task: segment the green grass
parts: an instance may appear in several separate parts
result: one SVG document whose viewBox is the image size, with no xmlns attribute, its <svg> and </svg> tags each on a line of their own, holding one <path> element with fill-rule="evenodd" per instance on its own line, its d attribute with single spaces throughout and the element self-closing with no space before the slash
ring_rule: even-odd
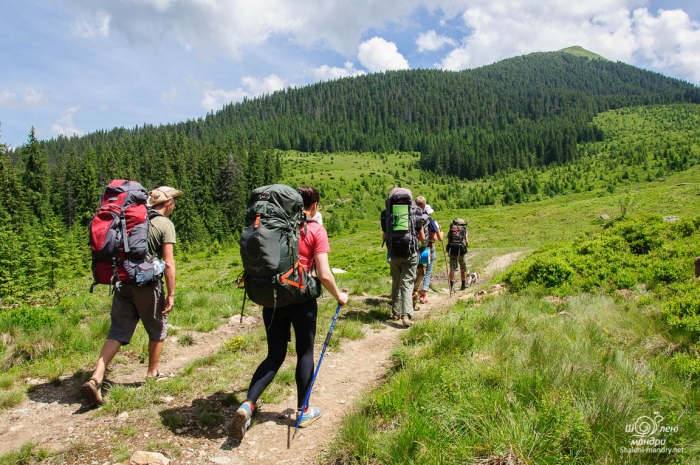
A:
<svg viewBox="0 0 700 465">
<path fill-rule="evenodd" d="M 23 390 L 15 389 L 17 390 L 4 390 L 0 391 L 0 410 L 14 407 L 22 403 L 26 397 Z"/>
<path fill-rule="evenodd" d="M 657 307 L 637 307 L 634 302 L 618 301 L 609 297 L 583 294 L 572 298 L 562 307 L 534 295 L 491 299 L 478 308 L 457 305 L 440 321 L 420 321 L 406 335 L 392 357 L 396 368 L 385 384 L 366 396 L 356 411 L 344 420 L 329 460 L 339 463 L 471 463 L 479 459 L 513 453 L 539 464 L 582 463 L 660 463 L 690 463 L 698 458 L 699 418 L 695 410 L 700 398 L 695 384 L 675 371 L 663 350 L 674 341 Z M 642 454 L 635 458 L 620 452 L 620 447 L 629 447 L 631 438 L 624 426 L 655 411 L 663 412 L 665 426 L 678 426 L 678 432 L 665 436 L 669 445 L 687 450 L 682 454 Z"/>
<path fill-rule="evenodd" d="M 560 52 L 570 53 L 577 56 L 588 57 L 586 58 L 608 61 L 607 59 L 599 55 L 584 49 L 579 46 L 573 46 L 560 50 Z"/>
<path fill-rule="evenodd" d="M 41 461 L 50 456 L 49 451 L 34 443 L 26 443 L 16 452 L 11 452 L 0 456 L 0 465 L 22 465 L 30 463 L 34 463 L 37 461 Z"/>
<path fill-rule="evenodd" d="M 190 334 L 184 334 L 178 337 L 178 344 L 184 347 L 186 347 L 191 346 L 195 344 L 195 340 L 193 336 Z"/>
</svg>

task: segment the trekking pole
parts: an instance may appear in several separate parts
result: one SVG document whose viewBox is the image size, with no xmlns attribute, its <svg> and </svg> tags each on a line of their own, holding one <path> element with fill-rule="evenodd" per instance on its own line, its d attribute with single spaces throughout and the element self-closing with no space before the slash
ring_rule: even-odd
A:
<svg viewBox="0 0 700 465">
<path fill-rule="evenodd" d="M 298 415 L 292 439 L 293 440 L 299 427 L 303 413 L 308 406 L 310 396 L 316 377 L 318 373 L 326 350 L 329 344 L 332 333 L 342 305 L 339 303 L 327 334 L 321 354 L 309 387 L 305 396 L 304 402 L 302 406 L 301 411 Z"/>
<path fill-rule="evenodd" d="M 441 246 L 443 251 L 443 255 L 445 260 L 446 270 L 448 282 L 449 295 L 452 296 L 452 289 L 450 285 L 449 278 L 449 267 L 445 250 L 444 245 L 444 244 L 441 240 Z"/>
</svg>

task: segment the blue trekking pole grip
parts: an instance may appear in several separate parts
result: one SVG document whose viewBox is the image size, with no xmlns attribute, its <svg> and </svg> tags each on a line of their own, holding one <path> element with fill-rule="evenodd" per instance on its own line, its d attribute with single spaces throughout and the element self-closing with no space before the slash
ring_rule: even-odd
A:
<svg viewBox="0 0 700 465">
<path fill-rule="evenodd" d="M 329 344 L 333 330 L 335 325 L 342 305 L 339 303 L 327 334 L 321 354 L 309 387 L 305 396 L 304 402 L 302 406 L 301 411 L 298 415 L 296 422 L 295 429 L 292 439 L 294 439 L 300 424 L 303 413 L 308 406 L 311 392 L 315 382 L 316 377 L 318 373 L 326 350 Z"/>
</svg>

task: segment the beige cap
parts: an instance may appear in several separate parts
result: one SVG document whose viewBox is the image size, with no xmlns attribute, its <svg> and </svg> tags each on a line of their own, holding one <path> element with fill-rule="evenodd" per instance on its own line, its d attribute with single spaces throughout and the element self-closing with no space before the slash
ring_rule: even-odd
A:
<svg viewBox="0 0 700 465">
<path fill-rule="evenodd" d="M 152 207 L 165 202 L 171 199 L 181 196 L 183 193 L 182 191 L 166 186 L 162 186 L 153 190 L 149 193 L 149 197 L 147 203 L 148 206 Z"/>
</svg>

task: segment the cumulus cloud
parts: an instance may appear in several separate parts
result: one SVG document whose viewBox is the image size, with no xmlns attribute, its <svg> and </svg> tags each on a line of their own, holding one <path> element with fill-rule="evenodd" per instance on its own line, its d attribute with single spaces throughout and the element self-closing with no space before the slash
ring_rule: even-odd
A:
<svg viewBox="0 0 700 465">
<path fill-rule="evenodd" d="M 109 29 L 124 34 L 133 45 L 172 40 L 187 48 L 197 48 L 208 53 L 225 53 L 236 58 L 241 58 L 241 48 L 246 45 L 263 43 L 271 37 L 284 37 L 294 43 L 307 47 L 318 45 L 339 51 L 349 57 L 355 50 L 363 33 L 371 28 L 381 28 L 388 22 L 400 22 L 408 18 L 420 5 L 429 5 L 430 11 L 438 7 L 445 8 L 453 4 L 460 4 L 463 0 L 427 0 L 378 1 L 368 0 L 338 0 L 331 2 L 320 2 L 316 0 L 258 0 L 254 2 L 246 0 L 141 0 L 137 2 L 128 0 L 70 0 L 78 13 L 89 17 L 99 10 L 110 17 Z"/>
<path fill-rule="evenodd" d="M 366 74 L 366 72 L 362 70 L 358 70 L 354 68 L 354 63 L 347 61 L 343 68 L 337 67 L 331 67 L 327 65 L 323 65 L 317 68 L 312 69 L 311 72 L 316 79 L 327 81 L 341 78 Z"/>
<path fill-rule="evenodd" d="M 700 23 L 691 21 L 686 13 L 680 10 L 665 11 L 661 10 L 657 16 L 652 15 L 645 9 L 636 9 L 633 14 L 634 31 L 638 46 L 637 51 L 652 63 L 650 67 L 663 70 L 670 69 L 696 83 L 700 83 Z"/>
<path fill-rule="evenodd" d="M 11 107 L 29 107 L 41 103 L 44 98 L 43 94 L 35 90 L 35 88 L 31 85 L 26 85 L 23 97 L 10 90 L 5 89 L 0 91 L 0 105 Z"/>
<path fill-rule="evenodd" d="M 54 136 L 62 135 L 69 136 L 77 135 L 79 136 L 85 133 L 76 127 L 73 121 L 73 115 L 81 109 L 81 105 L 77 105 L 77 106 L 69 108 L 62 114 L 57 122 L 51 125 L 51 135 Z"/>
<path fill-rule="evenodd" d="M 409 64 L 402 54 L 398 52 L 396 44 L 379 37 L 374 37 L 362 43 L 361 43 L 358 50 L 358 59 L 362 65 L 372 72 L 401 69 L 409 69 Z"/>
<path fill-rule="evenodd" d="M 71 30 L 74 35 L 81 38 L 92 38 L 98 36 L 107 37 L 109 36 L 111 16 L 103 11 L 97 11 L 90 14 L 82 14 L 78 16 L 71 26 Z"/>
<path fill-rule="evenodd" d="M 225 105 L 234 102 L 242 101 L 244 97 L 254 97 L 269 93 L 288 87 L 284 80 L 274 74 L 270 74 L 269 76 L 261 78 L 245 77 L 241 79 L 241 86 L 233 90 L 215 89 L 213 83 L 206 81 L 199 81 L 191 77 L 186 80 L 190 86 L 200 88 L 202 92 L 201 106 L 208 111 L 221 109 Z"/>
<path fill-rule="evenodd" d="M 419 52 L 430 51 L 435 51 L 440 49 L 446 45 L 456 45 L 455 41 L 449 37 L 437 34 L 433 29 L 425 33 L 420 33 L 416 41 L 416 44 Z"/>
<path fill-rule="evenodd" d="M 436 65 L 445 69 L 461 69 L 478 66 L 516 55 L 579 45 L 612 59 L 652 66 L 655 70 L 676 73 L 698 82 L 698 24 L 680 10 L 651 13 L 642 7 L 647 0 L 594 0 L 574 2 L 567 0 L 468 0 L 336 0 L 332 2 L 271 0 L 126 0 L 69 0 L 79 18 L 74 27 L 74 34 L 84 37 L 124 35 L 134 47 L 157 43 L 175 43 L 200 55 L 223 54 L 242 59 L 244 48 L 279 39 L 306 47 L 332 50 L 351 58 L 366 31 L 382 31 L 392 24 L 399 28 L 416 27 L 415 13 L 434 15 L 443 26 L 459 18 L 466 33 L 450 37 L 431 31 L 417 31 L 416 51 L 427 52 L 450 48 Z M 409 67 L 404 57 L 385 43 L 368 41 L 362 44 L 360 63 L 371 71 Z M 342 70 L 322 67 L 313 72 L 314 76 L 342 75 Z"/>
<path fill-rule="evenodd" d="M 247 89 L 248 94 L 253 96 L 265 94 L 273 92 L 277 90 L 284 89 L 286 85 L 284 80 L 274 74 L 270 74 L 269 76 L 263 78 L 245 77 L 240 80 L 243 88 Z"/>
</svg>

